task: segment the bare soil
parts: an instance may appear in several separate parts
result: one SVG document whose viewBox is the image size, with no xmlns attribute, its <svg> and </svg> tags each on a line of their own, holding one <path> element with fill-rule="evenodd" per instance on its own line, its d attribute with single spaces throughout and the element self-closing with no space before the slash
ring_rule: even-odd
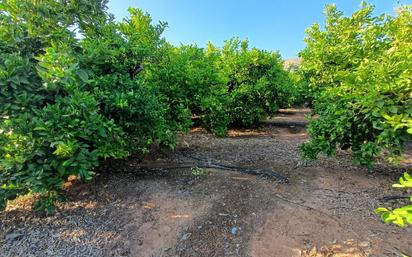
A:
<svg viewBox="0 0 412 257">
<path fill-rule="evenodd" d="M 135 156 L 123 161 L 109 161 L 100 167 L 100 174 L 92 183 L 84 184 L 73 181 L 67 193 L 69 202 L 59 204 L 58 212 L 54 216 L 44 217 L 30 209 L 31 197 L 26 197 L 12 203 L 5 212 L 0 213 L 0 256 L 80 256 L 193 257 L 197 256 L 212 257 L 240 256 L 249 257 L 286 257 L 401 256 L 401 253 L 412 255 L 412 228 L 403 229 L 383 224 L 372 212 L 378 206 L 396 206 L 403 202 L 382 200 L 383 197 L 398 195 L 402 193 L 389 187 L 409 167 L 393 167 L 382 162 L 370 170 L 353 165 L 347 153 L 343 152 L 332 158 L 323 158 L 314 162 L 302 162 L 299 158 L 298 146 L 307 139 L 304 116 L 309 110 L 291 109 L 282 111 L 278 116 L 257 129 L 249 130 L 232 130 L 228 138 L 218 138 L 200 129 L 195 129 L 189 134 L 180 135 L 178 148 L 172 152 L 160 152 L 147 157 Z M 270 170 L 288 178 L 289 183 L 266 177 L 247 174 L 240 171 L 210 168 L 196 169 L 198 163 L 216 163 L 247 168 Z"/>
</svg>

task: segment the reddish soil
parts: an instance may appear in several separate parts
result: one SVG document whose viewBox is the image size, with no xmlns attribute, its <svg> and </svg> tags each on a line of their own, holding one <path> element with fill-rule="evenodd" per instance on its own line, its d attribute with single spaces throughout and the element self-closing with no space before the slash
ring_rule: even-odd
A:
<svg viewBox="0 0 412 257">
<path fill-rule="evenodd" d="M 101 175 L 89 184 L 74 184 L 68 193 L 70 202 L 59 205 L 58 214 L 42 219 L 27 206 L 31 199 L 13 202 L 6 212 L 0 213 L 0 256 L 78 256 L 193 257 L 197 256 L 212 257 L 238 256 L 251 257 L 286 257 L 401 256 L 401 253 L 412 255 L 412 230 L 383 224 L 373 213 L 375 207 L 400 205 L 400 201 L 382 201 L 381 197 L 397 195 L 401 193 L 389 187 L 408 167 L 393 167 L 380 162 L 372 171 L 352 165 L 348 153 L 340 152 L 335 158 L 323 158 L 314 162 L 303 162 L 299 159 L 298 146 L 307 139 L 304 115 L 308 110 L 286 110 L 261 128 L 252 130 L 232 130 L 228 138 L 217 138 L 198 128 L 180 137 L 179 147 L 173 152 L 162 152 L 143 158 L 136 156 L 128 160 L 108 162 L 101 167 Z M 257 168 L 274 171 L 288 178 L 290 183 L 283 183 L 275 179 L 232 171 L 211 168 L 195 169 L 188 168 L 188 163 L 194 167 L 201 160 L 246 168 Z M 148 170 L 140 167 L 158 167 Z"/>
</svg>

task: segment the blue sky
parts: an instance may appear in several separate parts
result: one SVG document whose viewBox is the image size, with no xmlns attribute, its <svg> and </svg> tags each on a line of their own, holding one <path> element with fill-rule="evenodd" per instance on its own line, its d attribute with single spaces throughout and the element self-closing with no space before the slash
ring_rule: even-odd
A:
<svg viewBox="0 0 412 257">
<path fill-rule="evenodd" d="M 203 47 L 209 40 L 220 47 L 225 40 L 235 36 L 242 38 L 248 38 L 251 46 L 269 50 L 279 50 L 284 58 L 294 58 L 305 45 L 303 41 L 305 29 L 315 22 L 322 23 L 324 19 L 323 10 L 326 3 L 334 3 L 348 15 L 358 9 L 361 1 L 351 0 L 333 0 L 329 1 L 315 0 L 291 0 L 287 1 L 265 0 L 137 0 L 109 0 L 109 11 L 115 15 L 116 19 L 120 20 L 128 15 L 127 8 L 131 6 L 140 8 L 150 13 L 154 21 L 166 21 L 169 25 L 164 35 L 168 41 L 176 45 L 183 44 L 196 44 Z M 412 0 L 370 0 L 366 2 L 376 5 L 376 13 L 394 13 L 394 8 L 400 4 L 412 4 Z"/>
</svg>

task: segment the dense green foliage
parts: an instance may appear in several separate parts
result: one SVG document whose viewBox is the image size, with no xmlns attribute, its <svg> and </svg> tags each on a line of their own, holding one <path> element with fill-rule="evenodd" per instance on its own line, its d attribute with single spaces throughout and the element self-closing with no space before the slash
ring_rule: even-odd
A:
<svg viewBox="0 0 412 257">
<path fill-rule="evenodd" d="M 219 79 L 219 75 L 217 70 L 214 66 L 214 60 L 212 56 L 207 55 L 203 49 L 196 46 L 184 46 L 176 47 L 164 42 L 158 50 L 157 57 L 158 61 L 148 66 L 145 71 L 145 80 L 148 86 L 157 90 L 161 101 L 167 105 L 167 121 L 177 130 L 186 131 L 193 125 L 192 116 L 200 116 L 202 111 L 201 108 L 203 99 L 211 95 L 218 90 L 222 88 L 222 83 Z"/>
<path fill-rule="evenodd" d="M 254 48 L 249 49 L 248 42 L 233 38 L 225 43 L 222 50 L 210 44 L 204 49 L 193 45 L 176 47 L 164 42 L 158 51 L 157 62 L 151 64 L 145 73 L 147 84 L 158 91 L 163 103 L 167 103 L 168 109 L 167 117 L 170 123 L 174 123 L 173 127 L 179 130 L 187 130 L 192 124 L 192 117 L 197 117 L 202 125 L 216 134 L 222 136 L 226 135 L 228 127 L 249 127 L 274 114 L 279 108 L 290 105 L 294 98 L 294 90 L 287 72 L 283 68 L 279 53 L 265 51 Z"/>
<path fill-rule="evenodd" d="M 248 50 L 248 42 L 235 39 L 227 41 L 221 52 L 221 56 L 217 63 L 218 67 L 222 74 L 230 100 L 228 111 L 230 115 L 230 121 L 232 125 L 244 127 L 250 126 L 265 118 L 272 115 L 281 107 L 289 106 L 293 101 L 293 88 L 287 72 L 284 71 L 279 53 L 268 52 L 254 48 Z"/>
<path fill-rule="evenodd" d="M 306 42 L 307 46 L 300 54 L 303 59 L 301 71 L 307 82 L 308 96 L 313 102 L 318 119 L 313 119 L 309 126 L 310 141 L 302 146 L 302 151 L 305 157 L 315 159 L 321 152 L 330 155 L 335 153 L 337 148 L 347 149 L 351 148 L 355 160 L 359 163 L 365 165 L 371 165 L 375 158 L 384 154 L 393 161 L 402 154 L 402 145 L 412 138 L 412 17 L 411 8 L 405 7 L 399 9 L 397 15 L 393 17 L 384 15 L 376 17 L 372 16 L 373 6 L 363 4 L 362 8 L 350 17 L 346 17 L 332 5 L 328 6 L 326 10 L 327 19 L 324 31 L 317 25 L 312 26 L 307 32 Z"/>
<path fill-rule="evenodd" d="M 230 126 L 251 126 L 275 113 L 278 108 L 289 105 L 293 99 L 293 92 L 287 72 L 283 70 L 279 54 L 248 47 L 247 41 L 229 40 L 221 50 L 210 44 L 205 49 L 194 46 L 172 46 L 160 36 L 168 24 L 162 22 L 153 26 L 150 16 L 138 9 L 130 9 L 130 18 L 117 22 L 106 12 L 106 0 L 75 0 L 71 1 L 55 0 L 34 1 L 28 0 L 4 0 L 0 4 L 0 207 L 4 208 L 8 200 L 29 192 L 41 195 L 35 207 L 49 212 L 53 211 L 55 201 L 62 199 L 63 186 L 70 174 L 87 181 L 93 178 L 95 169 L 101 160 L 107 158 L 123 158 L 135 152 L 147 152 L 151 145 L 156 144 L 174 148 L 176 131 L 187 131 L 195 120 L 217 135 L 225 135 Z"/>
<path fill-rule="evenodd" d="M 69 175 L 74 175 L 84 180 L 89 180 L 94 176 L 93 168 L 97 166 L 100 158 L 122 158 L 135 151 L 145 151 L 153 142 L 164 142 L 169 145 L 173 145 L 173 135 L 167 126 L 163 116 L 165 111 L 155 95 L 134 78 L 136 66 L 140 65 L 158 45 L 164 25 L 152 26 L 150 17 L 135 9 L 131 9 L 131 18 L 121 23 L 114 23 L 104 11 L 104 3 L 97 1 L 10 1 L 2 1 L 0 17 L 1 26 L 0 35 L 0 102 L 1 127 L 0 134 L 0 178 L 1 190 L 0 205 L 4 207 L 7 200 L 28 192 L 40 193 L 42 197 L 36 204 L 38 208 L 52 211 L 54 201 L 60 198 L 63 184 Z M 82 40 L 76 39 L 76 31 L 85 38 Z"/>
<path fill-rule="evenodd" d="M 332 4 L 326 8 L 326 25 L 323 31 L 317 24 L 307 30 L 306 47 L 301 53 L 303 60 L 300 72 L 305 81 L 300 85 L 306 92 L 306 99 L 311 101 L 319 118 L 313 118 L 309 126 L 310 141 L 302 145 L 301 149 L 305 157 L 315 159 L 321 153 L 329 155 L 335 154 L 337 148 L 351 149 L 357 163 L 370 166 L 376 157 L 385 156 L 391 161 L 397 161 L 401 156 L 404 143 L 412 140 L 412 6 L 399 8 L 395 17 L 382 15 L 377 17 L 372 16 L 373 6 L 363 4 L 362 8 L 350 17 L 345 17 Z M 403 227 L 412 223 L 412 206 L 408 205 L 392 210 L 378 208 L 375 213 L 382 213 L 381 217 L 387 223 L 393 223 Z M 405 173 L 396 188 L 412 188 L 410 174 Z"/>
</svg>

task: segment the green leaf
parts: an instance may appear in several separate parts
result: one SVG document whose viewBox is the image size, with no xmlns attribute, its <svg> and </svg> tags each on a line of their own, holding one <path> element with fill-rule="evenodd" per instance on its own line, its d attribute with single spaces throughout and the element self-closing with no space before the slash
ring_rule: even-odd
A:
<svg viewBox="0 0 412 257">
<path fill-rule="evenodd" d="M 390 211 L 386 208 L 381 207 L 374 210 L 375 215 L 376 214 L 378 214 L 383 212 L 387 212 Z"/>
<path fill-rule="evenodd" d="M 77 74 L 83 82 L 88 82 L 88 74 L 83 70 L 79 70 L 78 69 Z"/>
<path fill-rule="evenodd" d="M 391 113 L 396 114 L 398 112 L 398 108 L 395 106 L 391 106 L 388 108 Z"/>
<path fill-rule="evenodd" d="M 34 130 L 37 131 L 44 131 L 47 129 L 43 127 L 35 127 Z"/>
</svg>

